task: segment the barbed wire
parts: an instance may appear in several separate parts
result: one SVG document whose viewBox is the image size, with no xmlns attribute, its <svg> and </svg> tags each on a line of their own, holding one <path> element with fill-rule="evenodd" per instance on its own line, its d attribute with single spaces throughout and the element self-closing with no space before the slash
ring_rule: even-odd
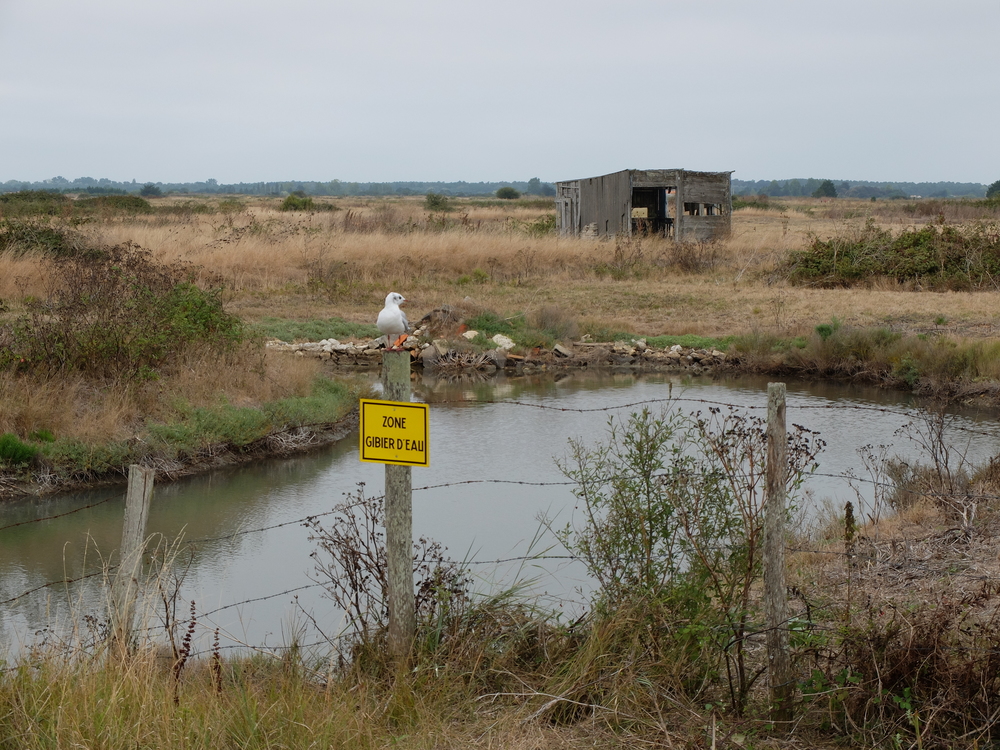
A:
<svg viewBox="0 0 1000 750">
<path fill-rule="evenodd" d="M 219 612 L 248 604 L 272 599 L 301 591 L 325 585 L 321 583 L 315 582 L 313 583 L 293 588 L 280 592 L 263 596 L 248 599 L 238 602 L 222 606 L 205 613 L 201 613 L 200 616 L 206 618 L 211 616 Z"/>
<path fill-rule="evenodd" d="M 764 410 L 768 406 L 757 404 L 739 404 L 725 401 L 677 396 L 664 397 L 599 407 L 570 407 L 503 399 L 450 399 L 428 402 L 432 404 L 465 404 L 474 403 L 507 406 L 514 406 L 563 412 L 582 413 L 607 412 L 664 403 L 690 403 L 744 410 Z M 902 409 L 898 408 L 857 404 L 830 403 L 826 404 L 791 404 L 787 408 L 797 410 L 862 410 L 913 418 L 917 418 L 931 413 L 926 409 L 915 407 Z M 29 524 L 53 520 L 102 505 L 120 498 L 117 494 L 100 501 L 58 514 L 19 522 L 0 527 L 1 531 Z M 990 432 L 956 424 L 948 424 L 947 429 L 974 433 L 981 436 L 1000 438 L 1000 431 Z M 305 428 L 329 428 L 335 424 L 323 422 L 291 426 L 279 432 L 286 433 Z M 536 483 L 513 480 L 492 480 L 496 482 L 542 486 L 555 483 Z M 437 485 L 418 489 L 429 489 L 448 485 Z M 483 480 L 469 480 L 463 483 L 474 483 Z"/>
<path fill-rule="evenodd" d="M 55 586 L 74 583 L 91 578 L 104 575 L 116 569 L 117 566 L 111 566 L 106 569 L 74 578 L 66 578 L 46 583 L 35 587 L 6 600 L 0 601 L 0 605 L 6 605 L 44 589 Z"/>
<path fill-rule="evenodd" d="M 3 531 L 25 525 L 57 519 L 102 505 L 112 500 L 121 499 L 121 495 L 113 495 L 103 500 L 68 511 L 54 515 L 27 520 L 3 526 L 0 526 L 0 531 Z"/>
<path fill-rule="evenodd" d="M 765 405 L 737 404 L 714 400 L 679 396 L 659 399 L 651 399 L 603 407 L 577 408 L 519 401 L 476 399 L 474 403 L 525 407 L 553 411 L 582 413 L 605 412 L 646 406 L 659 403 L 689 403 L 743 410 L 766 409 Z M 851 404 L 791 404 L 788 410 L 860 410 L 919 419 L 930 412 L 918 408 L 901 410 L 896 408 Z M 253 529 L 242 529 L 223 535 L 186 540 L 184 544 L 201 544 L 232 539 L 249 534 L 261 533 L 288 526 L 307 524 L 319 518 L 340 513 L 335 509 Z M 572 486 L 578 483 L 571 481 L 553 481 L 537 482 L 503 479 L 473 479 L 416 487 L 412 491 L 423 491 L 474 484 L 504 484 L 543 487 Z M 955 497 L 947 493 L 906 489 L 893 482 L 882 482 L 849 472 L 842 474 L 812 472 L 807 475 L 894 489 L 932 497 Z M 525 555 L 493 560 L 474 560 L 461 563 L 466 566 L 497 565 L 510 563 L 548 560 L 581 561 L 577 555 Z M 0 605 L 10 604 L 37 592 L 54 586 L 69 585 L 114 571 L 114 567 L 73 578 L 65 578 L 40 585 L 2 601 Z M 315 582 L 280 592 L 224 605 L 201 615 L 206 618 L 225 610 L 287 595 L 323 585 Z M 1 526 L 0 531 L 61 518 L 105 504 L 121 496 L 113 495 L 102 500 L 66 512 Z M 1000 581 L 1000 578 L 987 575 L 957 572 L 952 568 L 930 569 L 919 567 L 921 577 L 944 576 L 980 581 Z M 855 552 L 789 547 L 787 551 L 848 557 L 856 563 L 885 562 L 873 556 Z M 953 423 L 947 425 L 946 430 L 959 430 L 989 437 L 1000 437 L 997 433 L 978 430 Z M 998 500 L 1000 496 L 986 493 L 965 493 L 959 495 L 964 500 Z M 470 403 L 469 400 L 432 402 L 437 403 Z M 915 541 L 901 539 L 897 542 Z"/>
<path fill-rule="evenodd" d="M 184 546 L 231 540 L 245 535 L 261 533 L 289 526 L 309 524 L 319 518 L 340 514 L 345 511 L 336 509 L 325 511 L 290 520 L 251 529 L 239 529 L 226 534 L 183 541 Z M 902 488 L 891 482 L 881 482 L 849 473 L 840 474 L 812 472 L 805 475 L 836 479 L 850 483 L 854 482 L 892 489 L 910 494 L 934 498 L 954 499 L 957 495 L 933 491 Z M 573 481 L 553 482 L 533 482 L 518 480 L 494 479 L 477 479 L 442 483 L 413 488 L 413 492 L 476 484 L 508 484 L 543 487 L 548 486 L 562 487 L 576 485 Z M 496 560 L 478 561 L 466 561 L 468 565 L 504 564 L 511 562 L 548 559 L 557 560 L 572 560 L 580 558 L 571 555 L 555 556 L 527 555 Z M 102 571 L 73 579 L 60 579 L 31 589 L 4 601 L 0 601 L 0 605 L 12 603 L 41 589 L 56 585 L 72 583 L 103 574 Z M 964 492 L 957 496 L 963 500 L 1000 500 L 1000 495 Z M 835 554 L 827 550 L 811 550 L 797 549 L 793 551 L 812 552 L 819 554 Z M 369 499 L 381 499 L 384 495 L 376 495 Z M 59 514 L 50 518 L 57 518 L 67 514 Z M 108 500 L 93 504 L 98 505 Z"/>
</svg>

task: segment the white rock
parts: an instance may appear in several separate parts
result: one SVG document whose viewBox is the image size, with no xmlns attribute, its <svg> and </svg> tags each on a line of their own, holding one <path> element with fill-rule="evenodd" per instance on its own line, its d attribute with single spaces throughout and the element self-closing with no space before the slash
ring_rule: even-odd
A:
<svg viewBox="0 0 1000 750">
<path fill-rule="evenodd" d="M 679 353 L 682 351 L 683 347 L 678 344 L 674 344 L 670 349 L 671 352 L 675 352 Z"/>
<path fill-rule="evenodd" d="M 469 330 L 462 333 L 461 335 L 468 340 L 473 340 L 477 336 L 479 332 L 474 330 Z"/>
<path fill-rule="evenodd" d="M 494 335 L 491 340 L 501 349 L 510 350 L 515 347 L 515 342 L 507 336 L 497 333 L 499 334 Z"/>
</svg>

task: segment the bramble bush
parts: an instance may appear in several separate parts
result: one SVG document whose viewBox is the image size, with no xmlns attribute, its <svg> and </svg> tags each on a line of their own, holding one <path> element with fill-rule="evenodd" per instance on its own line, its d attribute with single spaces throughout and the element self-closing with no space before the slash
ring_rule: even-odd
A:
<svg viewBox="0 0 1000 750">
<path fill-rule="evenodd" d="M 906 229 L 897 235 L 876 225 L 870 218 L 862 228 L 825 241 L 817 238 L 807 250 L 792 252 L 787 267 L 789 277 L 793 282 L 826 287 L 851 286 L 880 278 L 915 283 L 932 290 L 959 290 L 995 287 L 1000 270 L 1000 234 L 996 225 L 980 223 L 966 229 L 942 224 L 930 224 L 920 229 Z"/>
<path fill-rule="evenodd" d="M 220 289 L 202 290 L 190 280 L 190 270 L 181 264 L 166 265 L 155 262 L 149 253 L 131 242 L 119 245 L 85 249 L 48 260 L 49 290 L 43 299 L 29 300 L 26 313 L 0 326 L 0 368 L 47 374 L 74 371 L 90 375 L 132 381 L 152 378 L 158 370 L 192 345 L 206 345 L 221 350 L 233 348 L 247 336 L 241 320 L 223 310 Z"/>
</svg>

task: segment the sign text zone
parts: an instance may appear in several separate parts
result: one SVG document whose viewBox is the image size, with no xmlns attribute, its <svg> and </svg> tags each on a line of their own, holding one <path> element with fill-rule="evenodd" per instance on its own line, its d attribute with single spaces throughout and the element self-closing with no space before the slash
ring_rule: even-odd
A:
<svg viewBox="0 0 1000 750">
<path fill-rule="evenodd" d="M 429 466 L 429 404 L 424 404 L 360 399 L 360 461 L 413 466 Z"/>
</svg>

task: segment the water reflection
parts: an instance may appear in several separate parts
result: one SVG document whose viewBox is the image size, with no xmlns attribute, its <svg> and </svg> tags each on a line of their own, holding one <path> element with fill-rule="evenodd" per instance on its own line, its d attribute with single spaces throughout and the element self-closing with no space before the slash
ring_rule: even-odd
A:
<svg viewBox="0 0 1000 750">
<path fill-rule="evenodd" d="M 481 561 L 508 559 L 551 546 L 551 539 L 539 541 L 541 513 L 566 523 L 574 510 L 574 497 L 555 461 L 568 455 L 568 437 L 593 442 L 603 437 L 610 416 L 628 417 L 624 404 L 660 404 L 672 396 L 685 411 L 705 410 L 712 402 L 757 408 L 763 417 L 767 379 L 717 379 L 624 373 L 598 375 L 576 372 L 553 377 L 500 378 L 489 381 L 443 381 L 424 376 L 414 383 L 414 397 L 431 403 L 431 467 L 413 469 L 415 536 L 427 535 L 445 544 L 454 558 Z M 356 434 L 336 445 L 308 455 L 217 471 L 157 487 L 148 530 L 170 540 L 183 536 L 191 564 L 181 594 L 202 612 L 308 585 L 312 564 L 308 531 L 298 522 L 250 534 L 246 532 L 327 512 L 362 481 L 372 493 L 382 492 L 383 467 L 358 462 Z M 57 519 L 0 530 L 0 602 L 53 580 L 94 572 L 120 541 L 123 510 L 122 488 L 7 505 L 0 516 L 1 527 L 91 505 L 95 507 Z M 840 475 L 859 466 L 856 450 L 862 443 L 891 444 L 904 455 L 914 450 L 895 433 L 917 407 L 912 397 L 867 387 L 789 382 L 787 420 L 819 431 L 829 445 L 820 458 L 823 475 Z M 337 631 L 341 619 L 317 587 L 221 610 L 203 623 L 238 641 L 256 644 L 284 641 L 295 612 L 309 611 L 327 631 Z M 7 644 L 21 642 L 56 619 L 78 618 L 100 601 L 100 577 L 67 587 L 51 588 L 0 606 L 0 633 Z M 997 452 L 995 415 L 960 408 L 954 412 L 957 424 L 977 429 L 975 433 L 955 433 L 972 460 L 983 460 Z M 588 585 L 579 564 L 533 565 L 528 572 L 538 576 L 538 591 L 566 601 Z M 809 479 L 810 492 L 817 498 L 854 499 L 853 493 L 844 481 L 826 476 Z M 485 581 L 511 580 L 522 562 L 474 566 Z M 470 483 L 498 479 L 504 483 Z"/>
</svg>

